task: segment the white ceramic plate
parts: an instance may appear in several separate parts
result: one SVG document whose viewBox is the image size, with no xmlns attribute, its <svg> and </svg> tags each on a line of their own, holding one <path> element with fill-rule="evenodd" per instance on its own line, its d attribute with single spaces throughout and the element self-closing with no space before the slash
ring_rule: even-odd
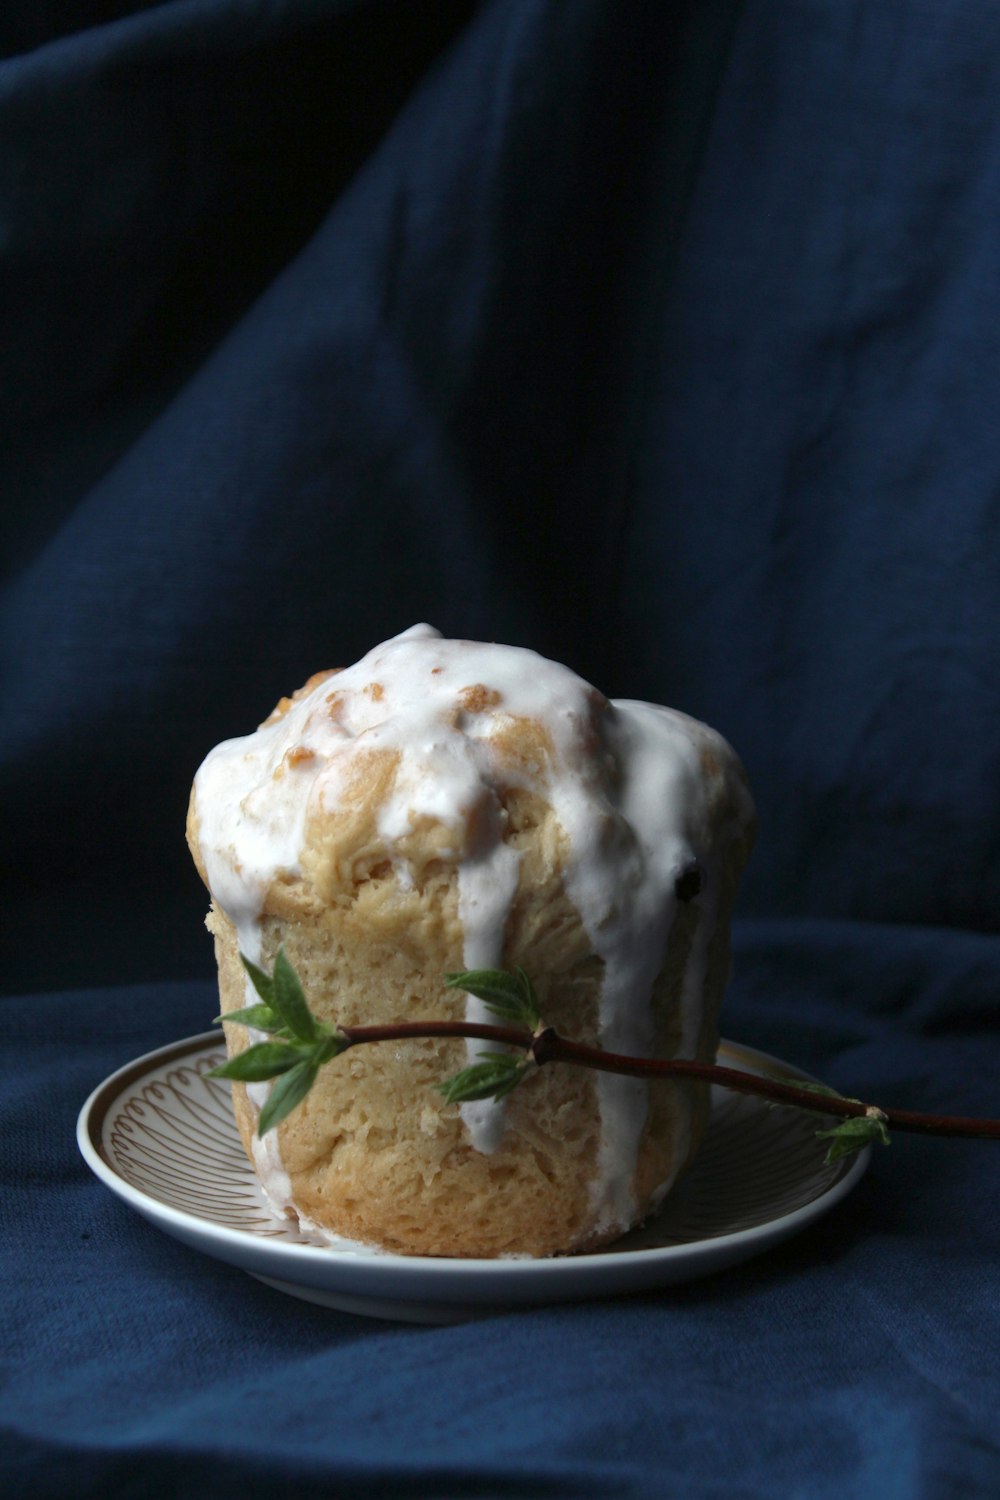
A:
<svg viewBox="0 0 1000 1500">
<path fill-rule="evenodd" d="M 452 1322 L 521 1306 L 641 1291 L 691 1279 L 746 1260 L 795 1233 L 831 1209 L 861 1179 L 870 1151 L 826 1167 L 815 1133 L 819 1118 L 792 1109 L 767 1107 L 762 1100 L 712 1088 L 712 1119 L 698 1157 L 654 1219 L 600 1252 L 564 1258 L 497 1260 L 412 1257 L 381 1253 L 345 1242 L 332 1247 L 269 1211 L 242 1148 L 231 1113 L 228 1083 L 205 1076 L 226 1054 L 216 1030 L 149 1053 L 111 1075 L 88 1099 L 79 1116 L 77 1135 L 80 1150 L 95 1174 L 125 1202 L 170 1235 L 289 1294 L 330 1307 L 378 1317 L 424 1322 Z M 719 1062 L 750 1070 L 806 1078 L 801 1071 L 749 1048 L 723 1042 Z"/>
</svg>

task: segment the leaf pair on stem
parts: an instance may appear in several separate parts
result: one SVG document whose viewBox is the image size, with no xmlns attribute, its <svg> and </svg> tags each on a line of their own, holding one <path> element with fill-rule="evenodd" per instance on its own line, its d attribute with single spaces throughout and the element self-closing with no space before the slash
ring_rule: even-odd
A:
<svg viewBox="0 0 1000 1500">
<path fill-rule="evenodd" d="M 259 1114 L 257 1130 L 261 1137 L 282 1120 L 307 1096 L 322 1066 L 345 1049 L 346 1039 L 312 1014 L 299 979 L 283 948 L 279 948 L 271 976 L 241 954 L 242 961 L 261 1002 L 216 1018 L 222 1022 L 236 1022 L 276 1039 L 254 1044 L 211 1071 L 210 1075 L 248 1082 L 277 1080 Z"/>
<path fill-rule="evenodd" d="M 483 1001 L 491 1012 L 512 1025 L 522 1028 L 534 1034 L 540 1026 L 540 1016 L 534 987 L 523 969 L 518 966 L 513 974 L 498 970 L 475 970 L 444 975 L 445 987 L 460 989 Z M 437 1086 L 448 1104 L 493 1098 L 499 1100 L 513 1091 L 535 1064 L 531 1055 L 520 1057 L 516 1053 L 491 1051 L 479 1054 L 483 1061 L 470 1065 Z"/>
</svg>

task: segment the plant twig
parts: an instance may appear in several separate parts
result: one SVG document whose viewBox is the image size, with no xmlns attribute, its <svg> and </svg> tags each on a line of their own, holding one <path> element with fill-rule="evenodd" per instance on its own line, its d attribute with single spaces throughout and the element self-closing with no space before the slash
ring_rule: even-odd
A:
<svg viewBox="0 0 1000 1500">
<path fill-rule="evenodd" d="M 569 1040 L 541 1022 L 535 989 L 524 971 L 477 970 L 444 975 L 445 986 L 475 995 L 506 1024 L 432 1020 L 332 1027 L 312 1014 L 298 978 L 281 948 L 270 976 L 244 957 L 243 963 L 261 1002 L 218 1018 L 273 1037 L 232 1056 L 213 1075 L 245 1081 L 279 1078 L 260 1114 L 257 1127 L 260 1136 L 278 1123 L 306 1096 L 321 1067 L 350 1047 L 387 1041 L 452 1038 L 489 1042 L 504 1050 L 481 1053 L 481 1062 L 470 1065 L 438 1086 L 448 1103 L 505 1097 L 537 1066 L 559 1062 L 635 1077 L 685 1079 L 709 1083 L 785 1105 L 839 1118 L 839 1125 L 816 1134 L 829 1138 L 828 1163 L 876 1141 L 889 1145 L 888 1127 L 909 1132 L 967 1138 L 1000 1139 L 1000 1121 L 886 1108 L 843 1096 L 822 1085 L 792 1078 L 784 1079 L 696 1061 L 627 1056 Z"/>
<path fill-rule="evenodd" d="M 428 1038 L 464 1038 L 487 1041 L 529 1052 L 537 1065 L 561 1061 L 602 1071 L 647 1078 L 676 1078 L 705 1082 L 786 1105 L 843 1118 L 864 1118 L 875 1108 L 891 1128 L 918 1133 L 1000 1140 L 1000 1119 L 942 1115 L 872 1105 L 828 1091 L 802 1086 L 791 1079 L 786 1081 L 725 1066 L 680 1059 L 654 1059 L 617 1054 L 566 1039 L 549 1027 L 534 1034 L 523 1029 L 460 1021 L 417 1021 L 378 1025 L 337 1027 L 347 1047 L 378 1042 Z"/>
</svg>

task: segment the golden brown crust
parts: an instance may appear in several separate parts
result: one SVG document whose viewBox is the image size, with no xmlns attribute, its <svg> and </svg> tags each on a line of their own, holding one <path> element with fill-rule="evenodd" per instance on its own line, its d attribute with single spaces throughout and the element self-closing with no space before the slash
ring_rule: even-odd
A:
<svg viewBox="0 0 1000 1500">
<path fill-rule="evenodd" d="M 273 723 L 285 716 L 293 705 L 309 695 L 322 683 L 342 670 L 341 667 L 323 670 L 313 674 L 302 686 L 294 691 L 291 696 L 283 696 L 278 702 L 267 718 L 263 720 L 260 727 L 264 727 Z"/>
<path fill-rule="evenodd" d="M 508 1099 L 504 1135 L 492 1155 L 474 1149 L 457 1107 L 446 1105 L 435 1086 L 467 1061 L 462 1042 L 428 1040 L 357 1048 L 327 1065 L 309 1096 L 277 1130 L 281 1162 L 300 1214 L 337 1234 L 404 1253 L 459 1256 L 548 1255 L 595 1247 L 614 1233 L 595 1214 L 594 1191 L 602 1124 L 595 1074 L 559 1065 L 539 1069 Z M 391 861 L 379 817 L 394 787 L 400 752 L 377 746 L 355 754 L 333 816 L 315 807 L 307 821 L 299 872 L 279 871 L 262 897 L 260 961 L 267 967 L 283 944 L 317 1015 L 342 1024 L 463 1018 L 466 997 L 443 987 L 442 975 L 465 967 L 458 886 L 459 861 L 477 844 L 479 818 L 496 818 L 496 805 L 468 806 L 461 828 L 419 815 L 395 840 Z M 553 808 L 537 790 L 555 751 L 545 725 L 507 713 L 498 692 L 474 681 L 459 695 L 455 715 L 496 715 L 490 745 L 508 774 L 499 791 L 504 842 L 519 853 L 518 884 L 504 933 L 504 965 L 522 965 L 535 978 L 545 1022 L 571 1038 L 596 1044 L 603 966 L 566 891 L 567 840 Z M 701 985 L 697 1057 L 711 1061 L 717 1048 L 717 1012 L 728 974 L 730 911 L 751 838 L 735 765 L 705 745 L 700 754 L 713 859 L 713 903 L 680 903 L 653 999 L 656 1055 L 673 1056 L 679 1048 L 683 993 L 702 923 L 713 921 Z M 640 1218 L 695 1150 L 707 1115 L 707 1091 L 697 1085 L 653 1083 L 632 1186 Z M 216 942 L 223 1010 L 232 1011 L 248 1002 L 234 924 L 215 906 L 208 921 Z M 243 1143 L 252 1161 L 256 1110 L 238 1084 L 233 1102 Z M 606 698 L 591 693 L 590 751 L 600 757 Z M 312 751 L 292 743 L 274 775 L 295 775 Z M 322 672 L 275 709 L 269 724 L 334 674 Z M 187 834 L 199 871 L 205 880 L 194 797 Z M 321 700 L 332 717 L 344 712 L 344 695 L 334 689 Z M 249 1043 L 243 1027 L 228 1026 L 228 1045 L 237 1052 Z M 363 690 L 378 702 L 376 679 Z"/>
</svg>

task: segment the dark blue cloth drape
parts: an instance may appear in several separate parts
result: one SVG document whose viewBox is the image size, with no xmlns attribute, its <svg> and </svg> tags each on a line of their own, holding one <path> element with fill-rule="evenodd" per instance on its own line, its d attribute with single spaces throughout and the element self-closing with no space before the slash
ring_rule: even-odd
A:
<svg viewBox="0 0 1000 1500">
<path fill-rule="evenodd" d="M 139 1052 L 206 1027 L 214 1013 L 202 894 L 181 837 L 189 778 L 211 744 L 252 727 L 284 691 L 422 618 L 450 634 L 510 640 L 564 659 L 610 694 L 668 701 L 717 725 L 746 759 L 762 829 L 744 890 L 726 1032 L 817 1071 L 848 1092 L 953 1112 L 997 1113 L 1000 946 L 1000 23 L 986 0 L 465 0 L 12 4 L 0 18 L 0 461 L 4 552 L 0 608 L 0 978 L 8 1063 L 1 1095 L 6 1313 L 0 1478 L 32 1495 L 296 1494 L 991 1497 L 1000 1490 L 997 1246 L 1000 1157 L 992 1146 L 898 1138 L 837 1215 L 765 1261 L 670 1294 L 523 1313 L 456 1330 L 382 1326 L 301 1306 L 163 1239 L 90 1180 L 74 1152 L 72 1120 L 93 1084 Z"/>
</svg>

